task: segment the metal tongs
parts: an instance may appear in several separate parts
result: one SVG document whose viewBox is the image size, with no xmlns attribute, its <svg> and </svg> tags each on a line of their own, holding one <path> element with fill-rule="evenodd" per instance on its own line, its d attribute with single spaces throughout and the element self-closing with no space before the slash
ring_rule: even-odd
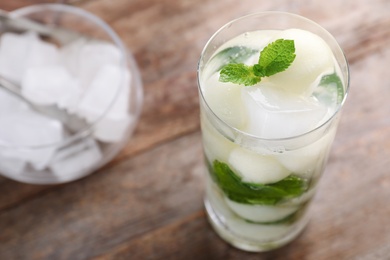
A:
<svg viewBox="0 0 390 260">
<path fill-rule="evenodd" d="M 58 108 L 56 105 L 52 105 L 44 106 L 35 104 L 27 99 L 22 95 L 20 86 L 17 85 L 1 76 L 0 77 L 0 86 L 7 90 L 29 105 L 33 110 L 41 114 L 54 119 L 59 120 L 70 133 L 76 133 L 88 127 L 87 121 L 83 118 L 82 118 L 75 114 L 71 114 L 62 109 Z"/>
<path fill-rule="evenodd" d="M 33 31 L 44 37 L 49 37 L 53 38 L 57 40 L 62 44 L 66 44 L 71 42 L 77 39 L 83 38 L 87 38 L 86 36 L 76 32 L 63 28 L 50 25 L 43 24 L 24 17 L 14 17 L 10 14 L 4 10 L 0 10 L 0 29 L 4 31 L 5 30 L 17 32 Z"/>
<path fill-rule="evenodd" d="M 49 25 L 45 25 L 26 18 L 16 17 L 18 18 L 12 16 L 7 12 L 0 10 L 0 29 L 3 31 L 12 31 L 16 32 L 33 31 L 44 37 L 50 37 L 57 40 L 62 44 L 66 44 L 78 39 L 86 37 L 78 33 L 62 28 Z M 0 75 L 0 87 L 2 87 L 21 99 L 37 112 L 51 118 L 59 120 L 71 133 L 75 133 L 87 128 L 89 125 L 84 119 L 75 114 L 70 114 L 54 105 L 48 106 L 43 106 L 32 103 L 22 95 L 20 86 Z"/>
</svg>

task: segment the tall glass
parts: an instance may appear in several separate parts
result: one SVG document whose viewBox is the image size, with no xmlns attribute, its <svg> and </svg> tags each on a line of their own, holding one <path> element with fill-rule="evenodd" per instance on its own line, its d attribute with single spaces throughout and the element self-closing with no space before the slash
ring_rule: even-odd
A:
<svg viewBox="0 0 390 260">
<path fill-rule="evenodd" d="M 324 29 L 317 24 L 305 18 L 292 14 L 280 12 L 264 12 L 243 17 L 230 22 L 217 31 L 208 42 L 202 52 L 198 69 L 198 81 L 200 101 L 202 137 L 207 171 L 205 205 L 210 223 L 217 233 L 227 242 L 240 249 L 257 252 L 270 250 L 281 246 L 296 238 L 309 221 L 308 207 L 316 190 L 319 178 L 324 170 L 339 120 L 341 109 L 345 101 L 349 83 L 348 63 L 341 49 L 333 37 Z M 239 118 L 239 113 L 230 115 L 230 120 L 222 119 L 205 98 L 205 90 L 208 86 L 207 80 L 210 75 L 208 66 L 216 66 L 215 61 L 216 53 L 221 51 L 221 46 L 236 36 L 259 30 L 285 30 L 291 28 L 303 29 L 320 36 L 327 44 L 333 53 L 338 77 L 332 84 L 338 92 L 338 103 L 331 115 L 322 123 L 301 134 L 282 138 L 264 138 L 245 132 L 232 125 L 231 121 Z M 266 175 L 271 179 L 282 171 L 288 171 L 284 180 L 270 181 L 266 184 L 244 182 L 236 165 L 244 165 L 244 170 L 256 167 L 255 171 L 267 171 Z M 224 57 L 225 62 L 235 57 Z M 232 55 L 241 55 L 232 51 Z"/>
</svg>

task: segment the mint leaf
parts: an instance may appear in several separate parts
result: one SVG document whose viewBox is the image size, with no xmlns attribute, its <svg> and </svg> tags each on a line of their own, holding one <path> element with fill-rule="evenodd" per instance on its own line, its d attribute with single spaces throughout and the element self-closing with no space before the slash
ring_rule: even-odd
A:
<svg viewBox="0 0 390 260">
<path fill-rule="evenodd" d="M 258 63 L 258 70 L 260 70 L 262 75 L 268 77 L 275 74 L 283 71 L 287 69 L 291 64 L 294 60 L 296 56 L 295 51 L 294 40 L 289 40 L 279 39 L 267 45 L 261 52 Z"/>
<path fill-rule="evenodd" d="M 242 182 L 241 177 L 234 173 L 226 163 L 215 160 L 210 168 L 210 172 L 214 180 L 226 195 L 230 199 L 240 203 L 251 204 L 274 205 L 284 200 L 300 196 L 307 188 L 307 182 L 301 178 L 291 175 L 276 183 L 270 184 L 259 184 Z"/>
<path fill-rule="evenodd" d="M 301 195 L 302 191 L 302 183 L 300 178 L 296 176 L 291 175 L 278 182 L 272 184 L 268 184 L 268 187 L 269 186 L 276 190 L 277 189 L 282 191 L 292 196 L 296 196 Z M 263 184 L 247 183 L 243 183 L 254 190 L 261 189 L 266 185 Z"/>
<path fill-rule="evenodd" d="M 222 82 L 230 82 L 247 86 L 250 86 L 260 82 L 261 78 L 255 75 L 251 66 L 248 66 L 242 63 L 237 64 L 231 63 L 232 64 L 225 65 L 222 69 L 220 73 L 220 78 L 218 79 Z"/>
<path fill-rule="evenodd" d="M 223 66 L 220 73 L 220 82 L 230 82 L 247 86 L 251 86 L 261 81 L 261 77 L 267 77 L 283 71 L 287 69 L 295 59 L 295 48 L 293 40 L 278 39 L 265 47 L 260 53 L 258 64 L 254 64 L 253 66 L 249 66 L 242 64 L 239 66 L 231 66 L 232 63 Z"/>
<path fill-rule="evenodd" d="M 254 74 L 260 77 L 264 77 L 266 76 L 265 71 L 262 66 L 258 65 L 260 64 L 256 64 L 253 66 Z"/>
<path fill-rule="evenodd" d="M 336 73 L 329 74 L 322 76 L 322 77 L 318 86 L 314 90 L 313 95 L 318 101 L 326 106 L 334 106 L 339 104 L 343 101 L 345 94 L 343 83 L 338 74 L 335 72 Z"/>
<path fill-rule="evenodd" d="M 344 97 L 344 89 L 343 84 L 339 76 L 335 73 L 327 75 L 326 75 L 322 77 L 319 85 L 322 86 L 326 87 L 330 85 L 332 85 L 336 87 L 337 99 L 337 104 L 340 104 L 342 101 Z"/>
</svg>

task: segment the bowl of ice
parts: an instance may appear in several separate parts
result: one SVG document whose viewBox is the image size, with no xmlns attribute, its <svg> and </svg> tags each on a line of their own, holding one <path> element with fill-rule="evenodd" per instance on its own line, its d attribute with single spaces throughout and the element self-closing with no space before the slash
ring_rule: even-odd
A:
<svg viewBox="0 0 390 260">
<path fill-rule="evenodd" d="M 44 4 L 29 6 L 9 13 L 7 18 L 0 21 L 0 175 L 25 183 L 52 184 L 68 182 L 81 178 L 97 170 L 115 157 L 129 141 L 139 117 L 142 104 L 142 84 L 135 60 L 116 33 L 101 19 L 86 11 L 75 7 L 58 4 Z M 19 91 L 9 91 L 8 83 Z"/>
</svg>

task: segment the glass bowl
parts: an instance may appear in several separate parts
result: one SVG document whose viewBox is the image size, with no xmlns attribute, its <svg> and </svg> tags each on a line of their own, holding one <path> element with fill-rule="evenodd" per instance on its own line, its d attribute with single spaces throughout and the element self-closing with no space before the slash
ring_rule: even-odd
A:
<svg viewBox="0 0 390 260">
<path fill-rule="evenodd" d="M 44 25 L 54 33 L 45 34 L 37 29 L 15 28 L 11 26 L 0 26 L 0 76 L 20 86 L 23 97 L 38 107 L 52 107 L 87 123 L 74 128 L 58 119 L 40 113 L 26 102 L 0 87 L 0 174 L 16 181 L 37 184 L 56 184 L 72 181 L 87 176 L 112 160 L 126 145 L 134 130 L 140 114 L 143 100 L 142 84 L 136 63 L 131 53 L 127 51 L 123 43 L 116 33 L 102 20 L 89 12 L 75 7 L 59 4 L 41 4 L 25 7 L 11 12 L 10 16 L 18 20 L 26 18 Z"/>
</svg>

